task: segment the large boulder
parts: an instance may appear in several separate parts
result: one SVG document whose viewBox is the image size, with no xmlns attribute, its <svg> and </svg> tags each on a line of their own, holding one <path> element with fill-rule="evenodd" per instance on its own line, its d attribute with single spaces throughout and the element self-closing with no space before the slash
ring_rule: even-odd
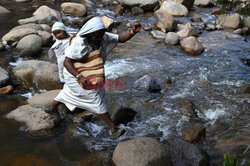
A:
<svg viewBox="0 0 250 166">
<path fill-rule="evenodd" d="M 208 7 L 212 5 L 212 0 L 195 0 L 194 5 L 202 7 Z"/>
<path fill-rule="evenodd" d="M 85 5 L 77 3 L 66 2 L 66 3 L 61 4 L 61 10 L 65 15 L 75 17 L 81 17 L 85 15 L 86 15 L 87 11 Z"/>
<path fill-rule="evenodd" d="M 172 163 L 168 153 L 166 151 L 164 147 L 156 140 L 151 138 L 145 137 L 140 137 L 138 138 L 134 138 L 126 141 L 120 142 L 119 143 L 116 147 L 113 154 L 113 161 L 115 165 L 120 166 L 150 166 L 154 165 L 159 166 L 172 166 Z"/>
<path fill-rule="evenodd" d="M 16 47 L 21 56 L 35 56 L 39 55 L 40 52 L 42 47 L 43 41 L 41 37 L 37 35 L 32 34 L 27 36 L 26 36 L 19 41 Z"/>
<path fill-rule="evenodd" d="M 7 43 L 12 43 L 18 41 L 24 37 L 31 34 L 37 34 L 37 30 L 33 29 L 15 29 L 17 30 L 12 30 L 3 36 L 2 40 L 5 41 L 9 42 Z"/>
<path fill-rule="evenodd" d="M 15 0 L 15 2 L 22 3 L 28 2 L 33 0 Z"/>
<path fill-rule="evenodd" d="M 34 16 L 39 15 L 51 14 L 57 18 L 59 20 L 61 20 L 61 15 L 59 11 L 52 9 L 45 5 L 40 6 L 32 15 Z"/>
<path fill-rule="evenodd" d="M 165 39 L 165 43 L 168 45 L 174 46 L 175 45 L 179 44 L 180 40 L 180 39 L 179 35 L 173 32 L 168 32 L 166 35 Z"/>
<path fill-rule="evenodd" d="M 159 5 L 159 1 L 161 0 L 118 0 L 122 5 L 132 7 L 137 6 L 141 8 L 145 11 L 152 11 L 155 7 Z"/>
<path fill-rule="evenodd" d="M 250 16 L 246 17 L 242 17 L 242 23 L 243 27 L 247 27 L 250 28 Z"/>
<path fill-rule="evenodd" d="M 173 1 L 181 4 L 185 6 L 188 10 L 192 8 L 193 5 L 195 0 L 166 0 L 169 1 Z"/>
<path fill-rule="evenodd" d="M 216 20 L 216 24 L 219 25 L 223 26 L 223 28 L 227 28 L 234 29 L 234 30 L 240 27 L 241 23 L 241 19 L 239 14 L 222 14 L 224 15 L 219 15 Z"/>
<path fill-rule="evenodd" d="M 198 36 L 196 28 L 193 27 L 191 23 L 186 23 L 188 24 L 185 24 L 184 28 L 177 32 L 177 33 L 181 39 L 191 36 L 193 36 L 197 37 Z"/>
<path fill-rule="evenodd" d="M 163 2 L 163 3 L 160 8 L 160 10 L 167 12 L 173 16 L 188 16 L 188 9 L 183 5 L 179 3 L 171 1 L 167 1 Z"/>
<path fill-rule="evenodd" d="M 176 21 L 172 15 L 171 15 L 167 12 L 159 10 L 157 10 L 154 14 L 154 19 L 156 23 L 156 26 L 161 29 L 161 31 L 165 33 L 165 32 L 174 31 L 176 29 L 176 25 L 177 25 Z"/>
<path fill-rule="evenodd" d="M 24 105 L 14 110 L 8 114 L 7 113 L 7 118 L 9 119 L 13 119 L 19 122 L 25 123 L 26 127 L 27 127 L 27 131 L 29 131 L 33 132 L 42 130 L 47 129 L 53 128 L 59 121 L 59 117 L 57 117 L 47 114 L 44 110 L 44 108 L 34 107 L 33 107 L 29 105 Z"/>
<path fill-rule="evenodd" d="M 10 78 L 9 75 L 7 71 L 0 67 L 0 87 L 8 82 Z"/>
<path fill-rule="evenodd" d="M 18 20 L 18 23 L 22 25 L 23 24 L 33 23 L 40 24 L 47 24 L 51 26 L 52 26 L 54 22 L 58 21 L 58 20 L 55 16 L 51 14 L 48 14 L 44 13 L 46 14 L 37 15 L 29 18 L 23 19 Z"/>
<path fill-rule="evenodd" d="M 39 24 L 43 29 L 43 30 L 48 32 L 51 33 L 51 27 L 49 25 L 45 24 Z"/>
<path fill-rule="evenodd" d="M 50 90 L 52 91 L 47 91 L 32 97 L 28 99 L 28 103 L 33 106 L 45 107 L 51 104 L 54 99 L 58 94 L 61 91 L 59 90 Z"/>
<path fill-rule="evenodd" d="M 136 115 L 137 113 L 137 112 L 130 108 L 124 107 L 122 107 L 113 112 L 112 117 L 112 119 L 115 125 L 118 126 L 120 124 L 125 124 L 132 121 Z"/>
<path fill-rule="evenodd" d="M 174 165 L 179 166 L 189 166 L 187 165 L 194 166 L 207 166 L 209 165 L 209 161 L 207 153 L 201 149 L 194 145 L 190 143 L 183 141 L 180 138 L 174 137 L 164 141 L 163 142 L 168 150 L 171 157 L 171 159 Z"/>
<path fill-rule="evenodd" d="M 195 37 L 191 36 L 186 38 L 185 38 L 182 40 L 180 42 L 181 47 L 186 53 L 196 56 L 200 55 L 204 50 L 204 47 L 202 45 Z"/>
<path fill-rule="evenodd" d="M 58 69 L 56 64 L 49 62 L 38 60 L 27 60 L 29 61 L 25 61 L 18 65 L 13 69 L 13 73 L 16 78 L 21 81 L 29 87 L 31 87 L 35 89 L 44 89 L 48 90 L 59 89 L 62 87 L 57 83 L 58 77 Z"/>
<path fill-rule="evenodd" d="M 46 46 L 50 43 L 52 43 L 53 36 L 52 35 L 52 34 L 46 31 L 38 31 L 38 35 L 42 38 L 42 45 L 45 46 Z"/>
<path fill-rule="evenodd" d="M 33 23 L 29 23 L 29 24 L 20 25 L 16 27 L 15 27 L 9 31 L 24 29 L 33 29 L 37 31 L 42 30 L 40 31 L 44 30 L 43 27 L 37 24 Z"/>
<path fill-rule="evenodd" d="M 10 11 L 9 10 L 5 8 L 0 5 L 0 14 L 10 13 Z"/>
</svg>

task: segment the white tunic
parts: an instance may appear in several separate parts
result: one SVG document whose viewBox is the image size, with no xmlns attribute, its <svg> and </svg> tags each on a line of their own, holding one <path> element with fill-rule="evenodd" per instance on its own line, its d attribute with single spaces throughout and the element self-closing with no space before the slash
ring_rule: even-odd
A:
<svg viewBox="0 0 250 166">
<path fill-rule="evenodd" d="M 102 114 L 108 112 L 104 99 L 105 90 L 103 89 L 84 90 L 78 83 L 73 75 L 68 72 L 66 68 L 64 68 L 64 73 L 65 83 L 63 88 L 55 99 L 55 100 L 63 103 L 67 106 L 69 110 L 73 111 L 76 107 L 88 110 L 98 114 Z M 65 56 L 66 56 L 72 59 L 80 59 L 84 56 L 90 52 L 94 51 L 94 49 L 88 44 L 84 38 L 78 36 L 73 39 L 73 40 L 72 44 L 65 50 Z M 113 34 L 106 32 L 101 43 L 101 55 L 103 59 L 103 60 L 105 64 L 106 58 L 106 57 L 112 50 L 116 45 L 118 42 L 118 36 L 117 34 Z"/>
</svg>

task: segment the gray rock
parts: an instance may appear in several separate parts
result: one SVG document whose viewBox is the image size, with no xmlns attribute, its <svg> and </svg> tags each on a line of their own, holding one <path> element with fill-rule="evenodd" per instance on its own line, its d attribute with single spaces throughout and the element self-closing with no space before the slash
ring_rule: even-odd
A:
<svg viewBox="0 0 250 166">
<path fill-rule="evenodd" d="M 197 37 L 198 35 L 196 28 L 193 27 L 191 23 L 186 23 L 188 24 L 185 24 L 184 28 L 177 32 L 177 33 L 181 39 L 185 38 L 186 37 L 193 36 Z"/>
<path fill-rule="evenodd" d="M 39 30 L 43 30 L 43 27 L 37 24 L 31 23 L 27 24 L 26 24 L 15 27 L 9 31 L 24 29 L 32 29 L 38 31 Z"/>
<path fill-rule="evenodd" d="M 188 16 L 188 9 L 183 5 L 179 3 L 171 1 L 167 1 L 163 2 L 163 3 L 160 8 L 161 11 L 167 12 L 173 16 Z"/>
<path fill-rule="evenodd" d="M 13 69 L 13 73 L 16 78 L 21 81 L 28 87 L 32 87 L 36 90 L 37 89 L 45 89 L 47 90 L 60 89 L 63 87 L 57 84 L 58 76 L 58 68 L 56 64 L 44 61 L 38 60 L 27 60 L 29 61 L 25 61 L 18 65 Z"/>
<path fill-rule="evenodd" d="M 209 24 L 211 23 L 207 24 L 205 30 L 210 31 L 212 31 L 216 29 L 216 26 L 213 24 Z"/>
<path fill-rule="evenodd" d="M 169 45 L 173 46 L 179 44 L 180 40 L 179 35 L 173 32 L 168 32 L 165 38 L 165 42 L 168 46 Z"/>
<path fill-rule="evenodd" d="M 7 71 L 0 67 L 0 88 L 2 86 L 8 82 L 10 78 Z"/>
<path fill-rule="evenodd" d="M 154 14 L 154 19 L 156 23 L 156 26 L 161 29 L 161 31 L 165 33 L 165 32 L 174 31 L 176 29 L 176 25 L 177 25 L 176 21 L 172 15 L 171 16 L 168 12 L 160 11 L 162 10 L 157 10 Z"/>
<path fill-rule="evenodd" d="M 236 29 L 234 32 L 233 30 L 233 34 L 242 35 L 242 29 L 238 28 L 240 29 Z"/>
<path fill-rule="evenodd" d="M 151 30 L 151 33 L 153 36 L 154 37 L 157 39 L 165 39 L 166 35 L 165 33 L 157 30 L 153 30 L 152 32 Z"/>
<path fill-rule="evenodd" d="M 139 15 L 144 13 L 143 9 L 142 9 L 139 7 L 136 6 L 131 9 L 131 13 L 134 15 Z"/>
<path fill-rule="evenodd" d="M 195 0 L 194 5 L 202 7 L 208 7 L 212 5 L 213 4 L 211 0 Z"/>
<path fill-rule="evenodd" d="M 59 11 L 52 9 L 45 5 L 43 5 L 39 7 L 32 15 L 34 16 L 39 15 L 43 15 L 50 14 L 56 17 L 58 19 L 56 20 L 61 20 L 61 15 Z"/>
<path fill-rule="evenodd" d="M 194 145 L 190 143 L 183 141 L 180 139 L 176 137 L 169 138 L 169 139 L 162 142 L 165 144 L 167 150 L 168 150 L 172 160 L 173 164 L 176 165 L 183 166 L 181 165 L 200 166 L 208 166 L 209 164 L 208 156 L 206 152 Z"/>
<path fill-rule="evenodd" d="M 53 36 L 51 35 L 52 34 L 46 31 L 38 31 L 38 35 L 42 38 L 42 44 L 43 46 L 47 46 L 48 44 L 52 42 Z"/>
<path fill-rule="evenodd" d="M 33 107 L 29 105 L 24 105 L 7 114 L 7 118 L 9 119 L 13 119 L 19 122 L 25 123 L 26 127 L 27 127 L 27 131 L 29 131 L 33 132 L 42 130 L 47 129 L 53 128 L 59 122 L 59 118 L 50 115 L 45 112 L 44 113 L 44 108 L 39 108 Z"/>
<path fill-rule="evenodd" d="M 216 24 L 219 25 L 223 26 L 223 28 L 226 28 L 235 29 L 239 28 L 241 23 L 241 19 L 239 14 L 222 14 L 224 15 L 219 15 L 216 20 Z"/>
<path fill-rule="evenodd" d="M 154 8 L 159 5 L 159 1 L 161 0 L 118 0 L 122 5 L 131 7 L 136 6 L 140 7 L 141 8 L 145 11 L 153 11 Z"/>
<path fill-rule="evenodd" d="M 43 30 L 48 32 L 51 33 L 51 27 L 49 25 L 45 24 L 39 24 L 43 29 Z"/>
<path fill-rule="evenodd" d="M 194 118 L 198 117 L 195 111 L 195 105 L 193 104 L 194 103 L 186 99 L 184 99 L 179 103 L 178 110 L 179 111 L 181 115 L 188 116 L 190 118 Z"/>
<path fill-rule="evenodd" d="M 28 2 L 33 0 L 15 0 L 15 2 L 22 3 Z"/>
<path fill-rule="evenodd" d="M 50 14 L 44 14 L 42 15 L 37 15 L 29 18 L 23 19 L 18 20 L 18 23 L 22 25 L 23 24 L 33 23 L 40 24 L 46 24 L 52 26 L 54 22 L 58 21 L 56 17 L 54 15 Z"/>
<path fill-rule="evenodd" d="M 77 3 L 65 2 L 67 3 L 62 3 L 61 6 L 61 10 L 65 15 L 75 17 L 81 17 L 85 15 L 86 15 L 87 11 L 85 5 Z"/>
<path fill-rule="evenodd" d="M 33 29 L 15 29 L 17 30 L 12 30 L 3 36 L 2 40 L 5 41 L 7 41 L 9 43 L 17 42 L 18 41 L 24 37 L 31 34 L 37 34 L 37 30 Z"/>
<path fill-rule="evenodd" d="M 138 138 L 134 138 L 126 141 L 120 142 L 119 142 L 114 151 L 113 156 L 113 161 L 115 165 L 120 166 L 153 166 L 151 165 L 160 166 L 171 166 L 173 165 L 169 156 L 169 155 L 161 144 L 156 140 L 151 138 L 145 137 L 140 137 Z"/>
<path fill-rule="evenodd" d="M 21 56 L 37 56 L 41 50 L 41 49 L 43 42 L 42 38 L 40 36 L 36 35 L 32 35 L 34 34 L 26 36 L 19 41 L 16 47 L 19 52 Z"/>
<path fill-rule="evenodd" d="M 188 10 L 192 8 L 193 5 L 195 0 L 166 0 L 169 1 L 173 1 L 181 4 L 185 6 Z"/>
<path fill-rule="evenodd" d="M 127 124 L 127 123 L 132 121 L 136 115 L 137 113 L 137 112 L 130 108 L 124 107 L 122 107 L 113 112 L 112 117 L 112 119 L 115 125 L 118 126 L 120 124 Z"/>
<path fill-rule="evenodd" d="M 187 37 L 180 41 L 181 48 L 187 53 L 191 55 L 197 56 L 201 54 L 204 50 L 204 47 L 202 45 L 195 37 L 191 36 L 189 37 Z"/>
<path fill-rule="evenodd" d="M 5 8 L 4 7 L 0 5 L 0 14 L 4 14 L 9 13 L 11 12 Z"/>
<path fill-rule="evenodd" d="M 146 75 L 142 77 L 135 81 L 134 86 L 133 85 L 134 89 L 147 91 L 152 92 L 157 92 L 161 91 L 162 87 L 161 88 L 160 82 L 159 82 L 148 75 Z"/>
</svg>

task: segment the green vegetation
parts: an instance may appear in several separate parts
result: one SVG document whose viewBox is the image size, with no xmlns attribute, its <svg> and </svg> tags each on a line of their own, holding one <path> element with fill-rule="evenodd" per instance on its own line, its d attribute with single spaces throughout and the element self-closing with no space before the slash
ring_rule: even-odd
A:
<svg viewBox="0 0 250 166">
<path fill-rule="evenodd" d="M 239 162 L 241 159 L 243 157 L 250 147 L 250 145 L 249 145 L 244 152 L 240 155 L 236 157 L 236 156 L 235 152 L 232 157 L 232 159 L 229 154 L 230 153 L 225 153 L 224 156 L 224 160 L 223 165 L 226 166 L 239 166 Z M 248 161 L 247 166 L 250 166 L 250 162 L 249 163 Z"/>
</svg>

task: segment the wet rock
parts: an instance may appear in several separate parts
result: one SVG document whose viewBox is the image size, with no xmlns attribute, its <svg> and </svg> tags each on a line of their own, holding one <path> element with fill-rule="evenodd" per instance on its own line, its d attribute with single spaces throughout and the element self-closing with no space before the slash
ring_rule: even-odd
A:
<svg viewBox="0 0 250 166">
<path fill-rule="evenodd" d="M 202 20 L 199 16 L 198 18 L 194 18 L 190 20 L 193 22 L 202 22 Z"/>
<path fill-rule="evenodd" d="M 120 142 L 119 143 L 116 147 L 113 154 L 113 161 L 115 165 L 120 166 L 147 166 L 151 165 L 164 166 L 171 166 L 173 165 L 169 156 L 169 155 L 161 144 L 156 140 L 151 138 L 145 137 L 140 137 L 138 138 L 134 138 L 126 141 Z"/>
<path fill-rule="evenodd" d="M 40 26 L 40 25 L 32 23 L 28 23 L 30 24 L 26 24 L 18 26 L 10 30 L 10 31 L 24 29 L 33 29 L 37 31 L 40 31 L 38 30 L 42 31 L 43 29 L 44 28 Z"/>
<path fill-rule="evenodd" d="M 84 156 L 82 156 L 79 162 L 78 161 L 79 165 L 80 166 L 110 166 L 112 165 L 112 161 L 110 159 L 110 153 L 106 151 L 101 151 L 97 152 L 92 152 L 86 155 L 85 153 Z"/>
<path fill-rule="evenodd" d="M 151 33 L 153 36 L 154 37 L 157 39 L 165 39 L 166 35 L 165 33 L 157 30 L 153 30 L 152 32 L 151 30 Z"/>
<path fill-rule="evenodd" d="M 13 91 L 13 86 L 9 85 L 8 86 L 0 88 L 0 95 L 6 95 Z"/>
<path fill-rule="evenodd" d="M 204 125 L 200 123 L 197 123 L 189 127 L 184 131 L 182 136 L 184 140 L 191 142 L 198 142 L 203 136 L 204 138 L 205 133 L 205 129 Z"/>
<path fill-rule="evenodd" d="M 219 15 L 216 20 L 216 24 L 219 25 L 223 26 L 224 30 L 226 28 L 235 29 L 239 28 L 241 23 L 241 19 L 239 14 L 222 14 L 224 15 Z"/>
<path fill-rule="evenodd" d="M 219 8 L 215 8 L 213 9 L 209 12 L 213 15 L 220 14 L 221 13 L 221 9 Z"/>
<path fill-rule="evenodd" d="M 205 30 L 210 31 L 212 31 L 216 29 L 216 26 L 213 24 L 209 24 L 211 23 L 207 24 L 206 25 L 206 26 Z"/>
<path fill-rule="evenodd" d="M 43 41 L 41 37 L 37 35 L 31 34 L 33 35 L 30 35 L 26 36 L 19 41 L 16 47 L 21 56 L 35 56 L 39 55 L 40 52 L 42 47 Z"/>
<path fill-rule="evenodd" d="M 52 26 L 54 22 L 58 21 L 56 17 L 54 15 L 50 14 L 43 14 L 41 15 L 37 15 L 29 18 L 23 19 L 18 20 L 18 23 L 22 25 L 25 24 L 31 23 L 42 24 L 46 24 Z"/>
<path fill-rule="evenodd" d="M 0 4 L 0 14 L 3 14 L 10 13 L 10 11 L 2 6 Z"/>
<path fill-rule="evenodd" d="M 39 24 L 43 29 L 43 30 L 48 32 L 51 33 L 51 27 L 49 25 L 45 24 Z"/>
<path fill-rule="evenodd" d="M 145 11 L 153 11 L 154 8 L 159 5 L 159 0 L 142 0 L 144 1 L 140 0 L 119 0 L 117 1 L 123 5 L 123 6 L 127 6 L 132 7 L 137 6 L 141 8 Z"/>
<path fill-rule="evenodd" d="M 182 4 L 183 5 L 189 10 L 191 9 L 194 3 L 194 0 L 168 0 L 166 1 L 171 1 Z"/>
<path fill-rule="evenodd" d="M 165 39 L 165 43 L 168 45 L 174 46 L 175 45 L 179 44 L 180 40 L 179 35 L 173 32 L 168 32 L 166 35 Z"/>
<path fill-rule="evenodd" d="M 234 32 L 233 30 L 233 34 L 242 35 L 242 29 L 238 28 L 240 29 L 236 29 Z"/>
<path fill-rule="evenodd" d="M 37 31 L 34 29 L 15 29 L 17 30 L 13 30 L 4 35 L 2 39 L 3 41 L 7 41 L 9 43 L 17 42 L 18 41 L 24 37 L 31 34 L 37 34 Z"/>
<path fill-rule="evenodd" d="M 195 111 L 195 105 L 190 101 L 186 99 L 183 99 L 180 103 L 179 107 L 178 109 L 181 114 L 185 116 L 189 116 L 187 117 L 193 118 L 198 117 Z"/>
<path fill-rule="evenodd" d="M 42 156 L 38 156 L 34 154 L 29 153 L 31 154 L 25 154 L 21 155 L 16 158 L 13 158 L 12 162 L 11 162 L 10 166 L 22 166 L 20 165 L 27 166 L 52 166 L 55 164 L 53 163 L 52 163 L 44 158 L 40 157 Z"/>
<path fill-rule="evenodd" d="M 61 11 L 67 16 L 77 17 L 81 17 L 85 15 L 86 15 L 87 11 L 85 5 L 77 3 L 65 2 L 67 3 L 62 3 L 61 6 Z"/>
<path fill-rule="evenodd" d="M 57 125 L 59 121 L 59 118 L 52 116 L 48 114 L 44 111 L 44 108 L 34 107 L 33 107 L 29 105 L 24 105 L 14 110 L 8 114 L 7 113 L 7 118 L 9 119 L 13 119 L 19 122 L 25 123 L 26 126 L 28 131 L 35 132 L 33 131 L 38 131 L 55 127 L 56 123 Z"/>
<path fill-rule="evenodd" d="M 57 84 L 58 76 L 58 69 L 56 64 L 49 62 L 38 60 L 27 60 L 29 61 L 25 61 L 18 65 L 13 69 L 13 73 L 16 78 L 24 83 L 24 84 L 29 87 L 33 87 L 36 91 L 36 89 L 44 89 L 49 90 L 58 89 L 62 88 L 62 86 Z"/>
<path fill-rule="evenodd" d="M 242 30 L 242 34 L 245 35 L 249 35 L 250 33 L 250 28 L 246 27 L 243 27 Z"/>
<path fill-rule="evenodd" d="M 208 7 L 212 5 L 212 1 L 210 0 L 195 0 L 194 5 L 202 7 Z"/>
<path fill-rule="evenodd" d="M 184 38 L 184 39 L 180 41 L 181 48 L 187 53 L 191 55 L 197 56 L 201 54 L 204 50 L 204 47 L 202 45 L 195 37 L 191 36 L 190 37 Z"/>
<path fill-rule="evenodd" d="M 176 21 L 172 15 L 171 16 L 168 12 L 160 11 L 162 10 L 157 10 L 154 14 L 154 19 L 156 23 L 156 26 L 161 29 L 161 31 L 165 33 L 165 32 L 174 31 L 176 28 Z"/>
<path fill-rule="evenodd" d="M 207 166 L 209 165 L 209 161 L 207 153 L 201 149 L 194 145 L 190 143 L 183 141 L 180 139 L 176 137 L 172 137 L 167 140 L 163 141 L 164 145 L 165 145 L 167 150 L 168 150 L 171 157 L 171 159 L 173 163 L 173 165 L 177 165 L 182 166 L 182 165 L 199 166 Z"/>
<path fill-rule="evenodd" d="M 42 38 L 42 46 L 46 46 L 50 43 L 52 42 L 53 36 L 51 35 L 52 34 L 46 31 L 38 31 L 38 35 Z"/>
<path fill-rule="evenodd" d="M 34 96 L 28 99 L 28 104 L 32 105 L 33 106 L 41 107 L 45 107 L 50 105 L 54 99 L 58 94 L 61 91 L 59 90 L 50 90 L 52 91 L 47 91 Z"/>
<path fill-rule="evenodd" d="M 61 15 L 59 11 L 52 9 L 45 5 L 40 6 L 32 15 L 34 16 L 39 15 L 41 15 L 50 14 L 54 16 L 59 20 L 61 20 Z"/>
<path fill-rule="evenodd" d="M 22 3 L 29 2 L 33 0 L 15 0 L 15 2 Z"/>
<path fill-rule="evenodd" d="M 101 18 L 104 24 L 108 31 L 113 30 L 111 29 L 118 25 L 120 24 L 120 23 L 106 16 L 102 16 Z"/>
<path fill-rule="evenodd" d="M 73 121 L 75 122 L 73 123 L 80 123 L 86 121 L 84 122 L 89 122 L 93 120 L 94 118 L 94 114 L 92 112 L 88 111 L 85 111 L 81 113 L 78 113 L 75 117 Z"/>
<path fill-rule="evenodd" d="M 146 75 L 142 77 L 135 81 L 134 86 L 133 85 L 134 89 L 140 90 L 143 90 L 151 92 L 157 92 L 161 91 L 162 88 L 159 82 L 148 75 Z"/>
<path fill-rule="evenodd" d="M 121 5 L 117 5 L 119 6 L 116 6 L 114 12 L 118 15 L 122 15 L 123 14 L 123 10 L 124 10 L 122 6 Z"/>
<path fill-rule="evenodd" d="M 171 1 L 167 1 L 163 2 L 163 3 L 160 8 L 161 11 L 167 12 L 173 16 L 188 16 L 188 9 L 183 5 L 182 4 Z"/>
<path fill-rule="evenodd" d="M 179 31 L 177 33 L 181 39 L 191 36 L 193 36 L 197 37 L 198 36 L 196 28 L 193 27 L 191 23 L 186 23 L 188 24 L 184 24 L 186 25 Z"/>
<path fill-rule="evenodd" d="M 8 72 L 4 69 L 0 67 L 0 87 L 8 82 L 10 78 Z"/>
<path fill-rule="evenodd" d="M 250 17 L 248 16 L 244 17 L 241 19 L 243 20 L 242 23 L 243 27 L 247 27 L 250 28 Z"/>
<path fill-rule="evenodd" d="M 120 124 L 127 124 L 129 122 L 133 121 L 134 117 L 136 116 L 137 112 L 130 108 L 126 107 L 122 107 L 117 110 L 113 112 L 112 117 L 114 123 L 117 127 Z"/>
<path fill-rule="evenodd" d="M 140 9 L 142 8 L 135 6 L 137 7 L 133 7 L 131 10 L 131 14 L 134 15 L 139 15 L 144 13 L 143 9 Z"/>
</svg>

